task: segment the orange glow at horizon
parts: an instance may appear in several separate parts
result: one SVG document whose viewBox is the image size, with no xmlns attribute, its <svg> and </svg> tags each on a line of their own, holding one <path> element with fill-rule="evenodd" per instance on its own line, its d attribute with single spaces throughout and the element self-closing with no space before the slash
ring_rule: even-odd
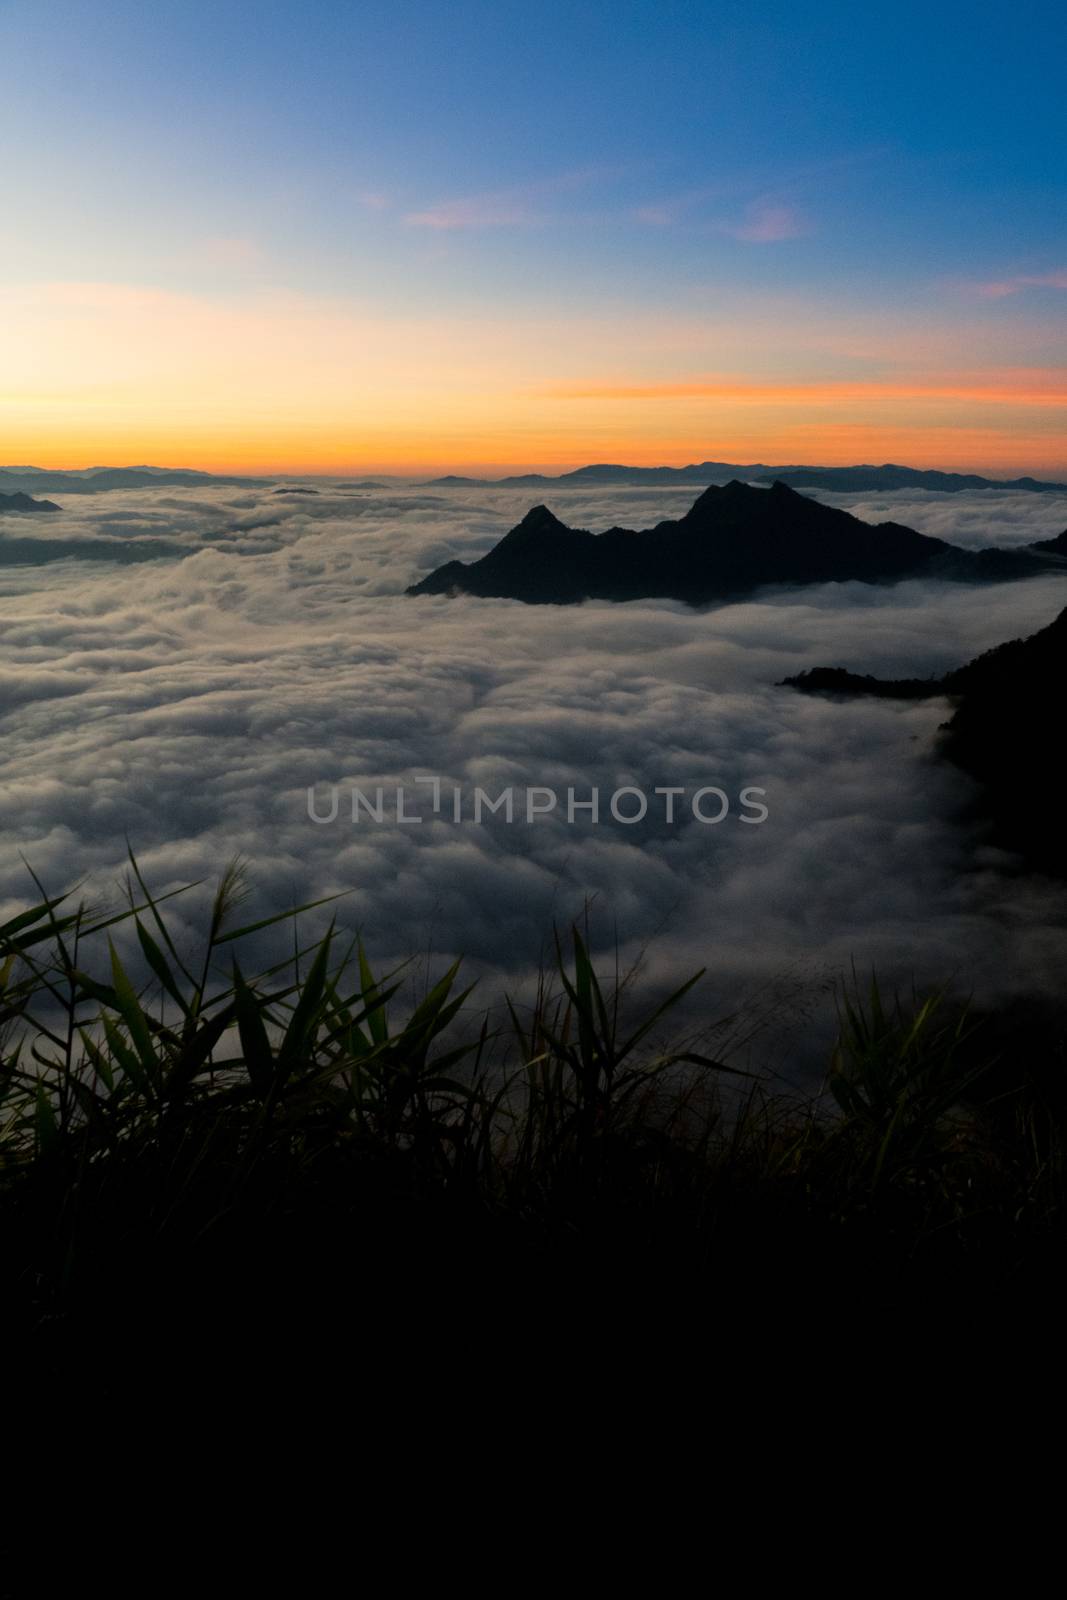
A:
<svg viewBox="0 0 1067 1600">
<path fill-rule="evenodd" d="M 999 374 L 945 374 L 928 378 L 918 375 L 909 381 L 892 380 L 867 382 L 832 380 L 815 383 L 787 383 L 761 384 L 739 381 L 626 385 L 568 385 L 549 391 L 553 398 L 580 400 L 617 401 L 679 399 L 701 399 L 739 403 L 794 404 L 798 403 L 837 404 L 871 400 L 900 400 L 911 402 L 948 399 L 973 403 L 1067 408 L 1067 369 L 1008 369 Z"/>
<path fill-rule="evenodd" d="M 775 465 L 845 466 L 891 462 L 914 467 L 1009 477 L 1030 475 L 1067 480 L 1067 458 L 1038 452 L 1017 438 L 1005 439 L 991 431 L 961 429 L 894 431 L 881 427 L 841 424 L 823 429 L 801 425 L 781 433 L 737 434 L 715 431 L 692 441 L 654 448 L 620 435 L 614 442 L 602 439 L 584 449 L 549 444 L 528 454 L 495 452 L 467 438 L 454 451 L 405 449 L 401 440 L 393 453 L 362 453 L 352 445 L 317 451 L 277 448 L 255 441 L 239 451 L 220 448 L 218 441 L 168 435 L 115 442 L 79 433 L 66 445 L 5 450 L 5 460 L 56 471 L 145 464 L 244 476 L 431 477 L 447 474 L 494 477 L 531 473 L 558 474 L 598 462 L 644 467 L 683 467 L 707 460 Z"/>
<path fill-rule="evenodd" d="M 61 283 L 1 289 L 0 450 L 5 461 L 53 468 L 146 462 L 247 474 L 412 475 L 559 472 L 596 461 L 678 466 L 707 459 L 838 465 L 887 460 L 955 470 L 1067 477 L 1067 368 L 1000 364 L 981 351 L 970 365 L 975 330 L 856 329 L 831 316 L 805 327 L 806 347 L 782 370 L 795 316 L 752 311 L 750 324 L 652 314 L 529 318 L 404 315 L 276 291 L 230 300 L 125 285 Z"/>
</svg>

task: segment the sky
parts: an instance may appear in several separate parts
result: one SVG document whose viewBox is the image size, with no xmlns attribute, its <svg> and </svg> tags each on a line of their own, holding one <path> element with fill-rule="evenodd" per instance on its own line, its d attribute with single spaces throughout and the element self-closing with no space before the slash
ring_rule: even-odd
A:
<svg viewBox="0 0 1067 1600">
<path fill-rule="evenodd" d="M 1061 90 L 1067 15 L 1057 3 L 760 4 L 662 0 L 349 3 L 203 0 L 0 0 L 0 202 L 0 460 L 54 467 L 151 462 L 227 471 L 312 473 L 559 470 L 597 460 L 676 464 L 696 460 L 840 463 L 889 460 L 954 469 L 1067 476 L 1067 102 Z"/>
</svg>

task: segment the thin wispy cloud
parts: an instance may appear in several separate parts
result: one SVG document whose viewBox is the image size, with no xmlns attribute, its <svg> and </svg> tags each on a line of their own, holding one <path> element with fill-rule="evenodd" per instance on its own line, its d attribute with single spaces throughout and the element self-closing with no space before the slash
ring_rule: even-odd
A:
<svg viewBox="0 0 1067 1600">
<path fill-rule="evenodd" d="M 682 208 L 678 202 L 663 202 L 639 206 L 633 211 L 633 220 L 649 226 L 660 227 L 670 226 L 678 221 Z"/>
<path fill-rule="evenodd" d="M 647 383 L 579 383 L 555 386 L 545 392 L 555 399 L 609 401 L 647 401 L 689 399 L 737 403 L 778 404 L 838 404 L 862 401 L 963 401 L 1032 407 L 1067 407 L 1067 371 L 1061 368 L 1017 369 L 1000 373 L 945 374 L 938 378 L 919 377 L 864 381 L 833 380 L 801 383 L 779 382 L 755 382 L 725 378 L 702 381 L 671 381 Z"/>
<path fill-rule="evenodd" d="M 684 190 L 653 196 L 628 210 L 629 219 L 646 226 L 661 227 L 686 223 L 715 230 L 748 242 L 769 243 L 813 232 L 811 221 L 794 197 L 834 188 L 858 168 L 885 160 L 888 150 L 881 146 L 849 152 L 827 160 L 767 168 L 754 167 L 720 174 L 715 179 Z M 738 215 L 722 216 L 727 206 Z"/>
<path fill-rule="evenodd" d="M 558 197 L 619 176 L 618 168 L 586 167 L 558 174 L 551 177 L 504 189 L 447 199 L 407 214 L 404 219 L 407 224 L 441 231 L 526 226 L 547 220 L 551 215 L 550 202 Z"/>
<path fill-rule="evenodd" d="M 728 220 L 714 220 L 710 222 L 712 230 L 749 243 L 773 243 L 795 238 L 811 231 L 810 224 L 796 204 L 761 198 L 747 203 L 739 217 Z M 629 214 L 633 221 L 648 227 L 663 228 L 685 223 L 707 228 L 709 209 L 729 198 L 737 201 L 737 184 L 724 182 L 684 193 L 648 202 L 633 209 Z"/>
<path fill-rule="evenodd" d="M 1029 288 L 1048 288 L 1067 290 L 1067 268 L 1043 274 L 1019 274 L 1004 279 L 988 281 L 972 286 L 974 292 L 982 299 L 1000 299 L 1018 294 Z"/>
<path fill-rule="evenodd" d="M 665 194 L 646 201 L 632 209 L 629 214 L 631 220 L 650 227 L 665 227 L 687 222 L 699 222 L 705 217 L 710 206 L 738 200 L 743 193 L 751 191 L 753 186 L 750 178 L 741 179 L 737 176 L 730 176 L 679 192 Z"/>
<path fill-rule="evenodd" d="M 740 241 L 761 244 L 781 242 L 797 238 L 811 231 L 809 224 L 797 207 L 786 203 L 761 200 L 748 205 L 740 222 L 721 224 L 721 231 Z"/>
<path fill-rule="evenodd" d="M 529 202 L 508 193 L 499 193 L 467 197 L 443 202 L 406 215 L 405 220 L 408 225 L 444 231 L 528 225 L 538 220 L 538 213 Z"/>
</svg>

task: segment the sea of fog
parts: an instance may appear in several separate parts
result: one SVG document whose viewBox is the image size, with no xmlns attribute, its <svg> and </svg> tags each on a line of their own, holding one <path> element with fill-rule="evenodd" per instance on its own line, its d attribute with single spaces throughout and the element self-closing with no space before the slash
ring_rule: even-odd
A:
<svg viewBox="0 0 1067 1600">
<path fill-rule="evenodd" d="M 494 600 L 405 597 L 404 587 L 444 560 L 482 555 L 538 498 L 528 490 L 328 489 L 313 496 L 209 487 L 69 497 L 58 516 L 0 518 L 0 920 L 33 897 L 27 861 L 51 892 L 72 886 L 105 901 L 121 880 L 127 837 L 155 891 L 213 877 L 236 852 L 248 862 L 247 922 L 294 903 L 342 891 L 334 912 L 384 968 L 412 956 L 413 984 L 462 954 L 487 1006 L 507 987 L 525 993 L 553 930 L 587 911 L 601 965 L 640 963 L 650 991 L 707 967 L 688 1016 L 709 1019 L 742 1010 L 733 1045 L 772 1066 L 786 1061 L 809 1016 L 833 1020 L 832 985 L 851 968 L 876 968 L 889 986 L 938 981 L 996 996 L 1060 986 L 1067 943 L 1062 891 L 1019 871 L 958 816 L 974 793 L 967 779 L 932 753 L 948 704 L 836 703 L 775 687 L 783 676 L 817 664 L 899 676 L 935 674 L 1048 623 L 1067 602 L 1067 581 L 1055 575 L 984 588 L 916 581 L 889 588 L 831 584 L 698 611 L 668 601 L 541 608 Z M 1067 527 L 1067 497 L 989 492 L 821 496 L 869 520 L 892 519 L 971 547 L 1048 538 Z M 719 825 L 698 823 L 683 800 L 671 825 L 658 804 L 636 825 L 563 810 L 522 821 L 522 794 L 530 785 L 607 801 L 618 788 L 721 788 L 735 803 Z M 550 489 L 543 494 L 562 520 L 580 527 L 646 526 L 687 509 L 695 490 Z M 516 821 L 432 813 L 430 775 L 464 795 L 516 790 Z M 352 821 L 348 793 L 404 786 L 419 823 Z M 193 941 L 207 886 L 171 902 L 178 936 Z M 735 799 L 745 785 L 765 789 L 766 822 L 743 825 Z M 324 804 L 335 787 L 345 797 L 332 823 L 309 817 L 308 789 Z"/>
</svg>

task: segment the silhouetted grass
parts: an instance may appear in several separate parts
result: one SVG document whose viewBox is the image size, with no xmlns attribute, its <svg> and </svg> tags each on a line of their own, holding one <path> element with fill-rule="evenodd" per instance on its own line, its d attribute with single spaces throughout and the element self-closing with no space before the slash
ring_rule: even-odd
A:
<svg viewBox="0 0 1067 1600">
<path fill-rule="evenodd" d="M 521 1300 L 538 1314 L 574 1295 L 634 1295 L 694 1307 L 742 1293 L 794 1306 L 800 1294 L 893 1297 L 961 1286 L 984 1293 L 1039 1289 L 1062 1247 L 1064 1176 L 1062 1045 L 1054 1027 L 1029 1037 L 933 995 L 889 1003 L 873 979 L 840 994 L 839 1035 L 822 1094 L 803 1099 L 688 1048 L 664 1049 L 655 1042 L 694 978 L 647 1015 L 631 1018 L 618 974 L 605 986 L 577 927 L 561 942 L 528 1015 L 491 1034 L 451 966 L 419 1003 L 398 1014 L 402 975 L 375 976 L 362 947 L 330 927 L 279 967 L 248 976 L 236 953 L 247 936 L 312 906 L 246 928 L 237 921 L 243 874 L 235 863 L 218 885 L 196 963 L 182 958 L 167 923 L 167 902 L 151 893 L 131 853 L 126 906 L 109 914 L 46 895 L 0 929 L 0 1263 L 12 1326 L 60 1351 L 180 1337 L 189 1353 L 224 1335 L 256 1345 L 265 1332 L 343 1310 L 381 1329 Z M 136 936 L 143 975 L 135 981 L 111 939 L 119 924 Z"/>
</svg>

